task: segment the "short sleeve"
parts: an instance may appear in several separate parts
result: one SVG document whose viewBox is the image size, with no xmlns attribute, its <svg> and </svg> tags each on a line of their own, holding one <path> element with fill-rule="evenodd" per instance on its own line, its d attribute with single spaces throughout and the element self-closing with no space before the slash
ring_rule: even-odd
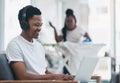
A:
<svg viewBox="0 0 120 83">
<path fill-rule="evenodd" d="M 78 27 L 80 32 L 80 34 L 84 36 L 86 32 L 87 31 L 82 28 L 83 27 Z"/>
<path fill-rule="evenodd" d="M 8 44 L 6 51 L 6 55 L 9 62 L 10 63 L 12 61 L 23 61 L 22 53 L 20 49 L 18 44 L 16 42 L 12 42 Z"/>
</svg>

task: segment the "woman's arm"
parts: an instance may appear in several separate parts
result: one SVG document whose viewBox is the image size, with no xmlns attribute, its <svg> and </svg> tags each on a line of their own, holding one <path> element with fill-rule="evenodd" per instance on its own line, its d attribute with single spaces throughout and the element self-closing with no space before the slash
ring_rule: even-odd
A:
<svg viewBox="0 0 120 83">
<path fill-rule="evenodd" d="M 91 40 L 91 39 L 88 33 L 86 31 L 84 37 L 86 37 L 86 38 Z"/>
<path fill-rule="evenodd" d="M 49 22 L 49 25 L 54 29 L 55 37 L 56 42 L 59 42 L 63 40 L 63 36 L 59 35 L 58 34 L 56 28 L 51 24 L 53 23 Z"/>
</svg>

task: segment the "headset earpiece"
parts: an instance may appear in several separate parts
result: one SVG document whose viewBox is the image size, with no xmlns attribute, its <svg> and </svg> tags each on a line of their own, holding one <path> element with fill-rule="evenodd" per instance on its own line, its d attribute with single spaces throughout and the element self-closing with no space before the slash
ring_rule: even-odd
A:
<svg viewBox="0 0 120 83">
<path fill-rule="evenodd" d="M 24 30 L 28 30 L 29 28 L 29 24 L 26 20 L 26 13 L 28 8 L 33 6 L 28 6 L 26 7 L 24 8 L 26 9 L 23 9 L 22 19 L 21 24 L 21 28 Z"/>
<path fill-rule="evenodd" d="M 21 26 L 23 30 L 28 30 L 29 26 L 28 22 L 27 22 L 24 20 L 21 21 Z"/>
</svg>

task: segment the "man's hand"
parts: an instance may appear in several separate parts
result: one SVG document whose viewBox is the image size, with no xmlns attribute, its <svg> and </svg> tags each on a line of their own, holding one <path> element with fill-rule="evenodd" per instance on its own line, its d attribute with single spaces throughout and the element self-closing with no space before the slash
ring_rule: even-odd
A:
<svg viewBox="0 0 120 83">
<path fill-rule="evenodd" d="M 75 76 L 71 75 L 58 74 L 54 74 L 53 79 L 58 80 L 73 80 Z"/>
</svg>

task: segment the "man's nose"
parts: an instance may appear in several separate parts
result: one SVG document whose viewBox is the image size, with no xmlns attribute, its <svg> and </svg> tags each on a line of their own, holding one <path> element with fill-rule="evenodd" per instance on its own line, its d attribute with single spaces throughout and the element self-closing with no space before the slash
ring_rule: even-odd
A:
<svg viewBox="0 0 120 83">
<path fill-rule="evenodd" d="M 41 31 L 41 28 L 43 27 L 38 27 L 37 30 Z"/>
</svg>

